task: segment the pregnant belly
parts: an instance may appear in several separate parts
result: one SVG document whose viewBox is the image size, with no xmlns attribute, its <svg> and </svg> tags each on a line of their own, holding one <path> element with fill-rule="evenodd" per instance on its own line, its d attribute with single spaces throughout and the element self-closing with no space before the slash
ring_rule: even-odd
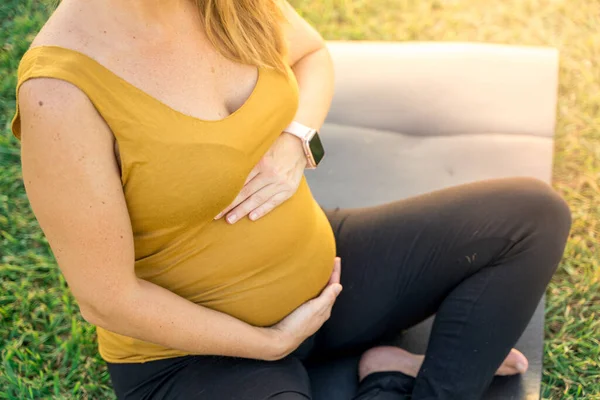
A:
<svg viewBox="0 0 600 400">
<path fill-rule="evenodd" d="M 151 258 L 152 262 L 162 263 L 161 271 L 144 264 L 146 260 L 136 261 L 136 271 L 139 276 L 162 286 L 198 304 L 226 313 L 255 326 L 267 326 L 275 324 L 304 302 L 318 295 L 326 285 L 332 271 L 336 251 L 334 236 L 326 216 L 314 199 L 304 177 L 297 191 L 292 197 L 258 220 L 253 222 L 246 217 L 231 225 L 222 218 L 207 224 L 198 232 L 168 249 L 164 253 L 178 256 L 165 263 L 164 257 Z"/>
</svg>

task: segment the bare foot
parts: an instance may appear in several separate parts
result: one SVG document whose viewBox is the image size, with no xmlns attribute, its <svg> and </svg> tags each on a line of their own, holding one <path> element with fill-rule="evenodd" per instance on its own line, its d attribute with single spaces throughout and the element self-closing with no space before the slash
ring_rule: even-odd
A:
<svg viewBox="0 0 600 400">
<path fill-rule="evenodd" d="M 424 355 L 416 355 L 394 346 L 378 346 L 370 349 L 362 354 L 359 364 L 359 380 L 374 372 L 385 371 L 399 371 L 415 378 L 424 360 Z M 496 372 L 496 375 L 512 375 L 525 372 L 528 368 L 528 359 L 519 351 L 513 348 L 502 364 Z"/>
</svg>

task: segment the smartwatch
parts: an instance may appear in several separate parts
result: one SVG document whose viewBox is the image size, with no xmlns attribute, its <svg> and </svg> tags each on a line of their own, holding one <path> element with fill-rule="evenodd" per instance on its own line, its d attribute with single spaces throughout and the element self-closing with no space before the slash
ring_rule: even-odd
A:
<svg viewBox="0 0 600 400">
<path fill-rule="evenodd" d="M 317 130 L 306 126 L 296 121 L 292 121 L 283 131 L 291 134 L 301 139 L 303 147 L 307 160 L 307 164 L 306 168 L 311 169 L 315 169 L 325 155 L 324 149 Z"/>
</svg>

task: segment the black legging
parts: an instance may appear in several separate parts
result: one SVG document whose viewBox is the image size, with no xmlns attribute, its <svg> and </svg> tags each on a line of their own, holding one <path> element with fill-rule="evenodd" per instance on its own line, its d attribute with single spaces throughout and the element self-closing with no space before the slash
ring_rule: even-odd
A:
<svg viewBox="0 0 600 400">
<path fill-rule="evenodd" d="M 571 218 L 567 204 L 548 184 L 529 178 L 510 178 L 482 181 L 453 187 L 373 207 L 325 210 L 335 234 L 338 255 L 342 262 L 341 282 L 344 289 L 336 301 L 330 318 L 303 348 L 304 356 L 296 352 L 279 361 L 265 361 L 215 356 L 188 356 L 137 364 L 107 364 L 115 390 L 120 399 L 199 399 L 216 400 L 311 399 L 310 382 L 303 364 L 316 354 L 334 354 L 349 349 L 364 348 L 436 314 L 424 362 L 416 379 L 400 373 L 386 372 L 369 375 L 360 385 L 354 400 L 447 399 L 480 399 L 501 364 L 526 327 L 562 256 L 570 228 Z"/>
</svg>

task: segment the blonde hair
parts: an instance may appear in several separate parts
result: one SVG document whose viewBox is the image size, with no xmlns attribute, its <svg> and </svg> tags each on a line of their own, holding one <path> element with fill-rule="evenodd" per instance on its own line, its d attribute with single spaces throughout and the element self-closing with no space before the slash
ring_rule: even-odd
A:
<svg viewBox="0 0 600 400">
<path fill-rule="evenodd" d="M 287 61 L 288 53 L 287 44 L 284 37 L 282 23 L 286 21 L 285 17 L 277 2 L 282 0 L 196 0 L 197 5 L 204 23 L 208 39 L 222 55 L 236 62 L 264 67 L 270 67 L 283 72 Z"/>
</svg>

